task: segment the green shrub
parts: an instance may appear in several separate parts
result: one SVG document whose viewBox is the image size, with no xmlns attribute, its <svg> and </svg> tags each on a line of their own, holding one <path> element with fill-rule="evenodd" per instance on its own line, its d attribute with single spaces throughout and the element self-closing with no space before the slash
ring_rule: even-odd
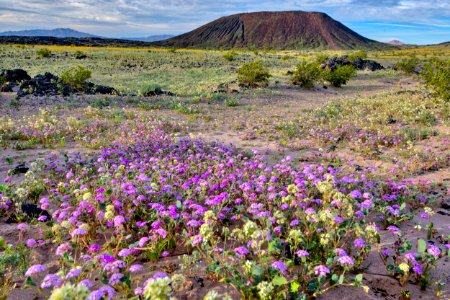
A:
<svg viewBox="0 0 450 300">
<path fill-rule="evenodd" d="M 167 50 L 169 51 L 167 52 L 172 53 L 176 53 L 177 49 L 175 48 L 171 48 Z"/>
<path fill-rule="evenodd" d="M 319 54 L 315 57 L 315 61 L 319 64 L 325 63 L 325 62 L 328 58 L 329 57 L 325 54 L 321 53 Z"/>
<path fill-rule="evenodd" d="M 287 60 L 291 59 L 291 56 L 287 55 L 284 55 L 282 56 L 281 57 L 282 60 Z"/>
<path fill-rule="evenodd" d="M 79 59 L 84 58 L 88 57 L 87 56 L 85 53 L 79 50 L 75 51 L 74 54 L 75 58 Z"/>
<path fill-rule="evenodd" d="M 399 70 L 407 74 L 411 74 L 414 73 L 416 68 L 418 64 L 418 59 L 415 57 L 411 58 L 405 58 L 401 59 L 399 62 L 398 61 L 394 68 L 397 70 Z"/>
<path fill-rule="evenodd" d="M 228 107 L 235 107 L 239 106 L 239 103 L 237 101 L 228 99 L 226 100 L 225 100 L 224 104 Z"/>
<path fill-rule="evenodd" d="M 230 61 L 230 62 L 235 60 L 237 56 L 237 53 L 235 52 L 229 52 L 225 54 L 224 53 L 223 57 L 226 61 Z"/>
<path fill-rule="evenodd" d="M 302 63 L 298 64 L 291 78 L 291 80 L 294 85 L 298 85 L 305 88 L 310 88 L 314 87 L 314 82 L 320 78 L 321 74 L 321 69 L 317 63 L 310 63 L 303 61 Z"/>
<path fill-rule="evenodd" d="M 359 51 L 354 52 L 349 55 L 347 57 L 349 61 L 354 62 L 358 59 L 367 59 L 368 55 L 367 51 L 363 50 L 359 50 Z"/>
<path fill-rule="evenodd" d="M 35 53 L 39 56 L 45 58 L 50 57 L 52 53 L 51 52 L 48 48 L 42 48 L 40 49 Z"/>
<path fill-rule="evenodd" d="M 450 100 L 450 60 L 445 61 L 436 59 L 434 59 L 429 62 L 425 64 L 424 68 L 421 73 L 421 77 L 424 79 L 425 85 L 433 91 L 436 97 L 442 98 L 444 101 L 449 102 Z"/>
<path fill-rule="evenodd" d="M 331 84 L 332 86 L 337 87 L 341 87 L 341 86 L 346 84 L 350 79 L 356 75 L 356 70 L 353 66 L 347 65 L 343 65 L 345 66 L 339 66 L 334 70 L 328 70 L 323 73 L 323 79 Z"/>
<path fill-rule="evenodd" d="M 260 86 L 267 86 L 269 82 L 270 74 L 268 68 L 264 67 L 260 61 L 256 61 L 254 62 L 248 63 L 241 66 L 237 71 L 239 84 L 243 86 L 252 88 Z"/>
<path fill-rule="evenodd" d="M 141 94 L 144 96 L 152 96 L 159 95 L 162 93 L 162 89 L 160 85 L 156 84 L 148 84 L 141 89 Z"/>
<path fill-rule="evenodd" d="M 0 77 L 0 84 L 2 84 L 6 83 L 6 81 L 5 77 L 1 76 Z"/>
<path fill-rule="evenodd" d="M 87 79 L 91 78 L 92 71 L 86 69 L 81 66 L 77 66 L 69 69 L 62 73 L 61 78 L 61 80 L 64 84 L 72 86 L 74 88 L 79 89 L 77 88 L 82 88 L 85 83 Z"/>
</svg>

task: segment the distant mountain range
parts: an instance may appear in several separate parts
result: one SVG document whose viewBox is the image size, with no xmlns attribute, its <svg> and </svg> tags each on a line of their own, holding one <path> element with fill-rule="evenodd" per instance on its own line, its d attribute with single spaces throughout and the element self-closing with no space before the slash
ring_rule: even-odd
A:
<svg viewBox="0 0 450 300">
<path fill-rule="evenodd" d="M 0 32 L 0 36 L 26 36 L 31 37 L 44 36 L 48 37 L 69 38 L 88 38 L 99 37 L 88 33 L 81 32 L 68 28 L 56 28 L 54 29 L 36 29 L 32 30 L 12 31 Z"/>
<path fill-rule="evenodd" d="M 153 36 L 143 37 L 126 38 L 128 37 L 120 38 L 125 40 L 136 41 L 151 42 L 160 41 L 168 39 L 174 37 L 174 35 L 151 35 Z"/>
<path fill-rule="evenodd" d="M 37 29 L 17 31 L 12 31 L 0 32 L 0 36 L 8 36 L 31 37 L 45 37 L 68 38 L 101 38 L 100 36 L 78 31 L 68 28 L 57 28 L 53 29 Z M 147 37 L 125 38 L 121 38 L 119 39 L 133 41 L 152 42 L 164 40 L 173 37 L 173 35 L 152 35 Z"/>
<path fill-rule="evenodd" d="M 260 12 L 236 14 L 218 19 L 190 32 L 162 41 L 151 43 L 156 46 L 184 48 L 213 48 L 230 49 L 234 48 L 277 49 L 302 49 L 306 48 L 317 49 L 383 49 L 392 47 L 391 45 L 374 41 L 360 35 L 324 13 L 316 12 L 292 11 L 284 12 Z"/>
</svg>

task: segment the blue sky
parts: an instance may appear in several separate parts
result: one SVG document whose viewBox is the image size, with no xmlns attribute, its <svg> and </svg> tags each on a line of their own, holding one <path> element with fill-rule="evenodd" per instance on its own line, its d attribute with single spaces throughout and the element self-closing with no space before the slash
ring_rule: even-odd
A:
<svg viewBox="0 0 450 300">
<path fill-rule="evenodd" d="M 0 0 L 0 31 L 31 29 L 49 29 L 59 27 L 66 27 L 103 36 L 114 37 L 134 37 L 158 34 L 179 34 L 193 29 L 219 17 L 239 12 L 289 10 L 319 11 L 324 12 L 366 37 L 381 41 L 396 39 L 407 43 L 426 44 L 450 41 L 450 0 L 321 0 L 317 1 L 307 0 L 223 0 L 219 1 L 209 0 L 12 0 Z"/>
</svg>

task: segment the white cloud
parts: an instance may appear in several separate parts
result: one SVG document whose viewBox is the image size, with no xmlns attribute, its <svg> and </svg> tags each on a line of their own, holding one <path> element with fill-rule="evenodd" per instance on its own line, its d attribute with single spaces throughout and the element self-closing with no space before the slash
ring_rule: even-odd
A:
<svg viewBox="0 0 450 300">
<path fill-rule="evenodd" d="M 301 10 L 326 12 L 336 19 L 343 22 L 362 21 L 393 22 L 407 22 L 410 27 L 417 23 L 428 24 L 434 26 L 448 27 L 450 16 L 450 1 L 434 0 L 307 0 L 211 0 L 36 0 L 0 0 L 0 24 L 3 30 L 14 30 L 18 29 L 68 27 L 68 24 L 75 29 L 87 30 L 95 34 L 107 36 L 134 36 L 161 33 L 181 33 L 225 15 L 242 12 L 270 10 Z"/>
</svg>

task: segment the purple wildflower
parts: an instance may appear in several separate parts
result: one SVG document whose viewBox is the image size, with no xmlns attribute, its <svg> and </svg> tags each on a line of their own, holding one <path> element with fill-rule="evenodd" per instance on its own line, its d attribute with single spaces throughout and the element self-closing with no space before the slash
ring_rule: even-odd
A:
<svg viewBox="0 0 450 300">
<path fill-rule="evenodd" d="M 48 274 L 44 279 L 41 284 L 41 288 L 45 289 L 47 288 L 58 287 L 62 286 L 63 282 L 62 278 L 59 275 L 55 274 Z"/>
<path fill-rule="evenodd" d="M 347 256 L 342 256 L 338 258 L 338 261 L 341 265 L 346 266 L 352 266 L 354 263 L 354 259 L 352 257 L 345 255 Z"/>
<path fill-rule="evenodd" d="M 296 252 L 297 256 L 301 258 L 301 257 L 305 257 L 309 256 L 309 252 L 305 250 L 299 250 Z"/>
<path fill-rule="evenodd" d="M 314 274 L 317 276 L 325 276 L 330 273 L 330 270 L 325 266 L 321 265 L 314 267 Z"/>
<path fill-rule="evenodd" d="M 41 273 L 46 271 L 48 269 L 45 266 L 38 264 L 32 266 L 26 271 L 25 276 L 30 277 L 36 274 Z"/>
<path fill-rule="evenodd" d="M 271 266 L 272 266 L 272 268 L 276 269 L 282 272 L 283 272 L 287 271 L 287 267 L 284 262 L 280 261 L 277 261 L 273 262 Z"/>
</svg>

